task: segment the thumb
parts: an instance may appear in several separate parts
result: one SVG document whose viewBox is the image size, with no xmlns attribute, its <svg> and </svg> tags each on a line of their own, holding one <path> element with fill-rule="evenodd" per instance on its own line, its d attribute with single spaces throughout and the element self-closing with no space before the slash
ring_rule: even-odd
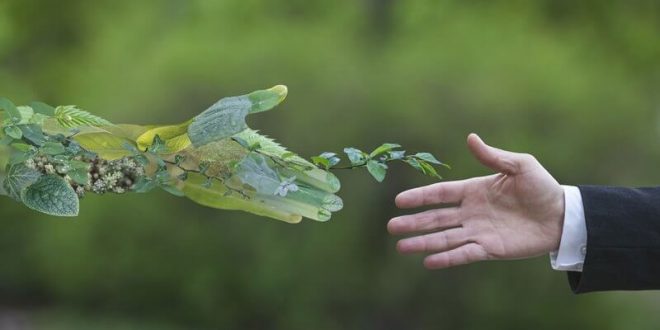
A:
<svg viewBox="0 0 660 330">
<path fill-rule="evenodd" d="M 472 133 L 468 136 L 467 141 L 468 147 L 474 156 L 485 166 L 495 171 L 511 175 L 519 173 L 524 160 L 524 154 L 516 153 L 489 146 L 475 133 Z"/>
</svg>

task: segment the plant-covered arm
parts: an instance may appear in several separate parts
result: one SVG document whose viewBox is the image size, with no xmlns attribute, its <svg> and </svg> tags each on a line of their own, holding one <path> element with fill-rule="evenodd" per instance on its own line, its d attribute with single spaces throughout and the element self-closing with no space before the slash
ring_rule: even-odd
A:
<svg viewBox="0 0 660 330">
<path fill-rule="evenodd" d="M 79 208 L 79 199 L 88 193 L 144 193 L 158 187 L 177 196 L 184 196 L 202 205 L 221 209 L 240 210 L 292 223 L 300 222 L 303 217 L 320 221 L 330 220 L 331 214 L 343 208 L 343 201 L 336 195 L 341 183 L 331 170 L 366 168 L 378 182 L 384 180 L 389 161 L 402 161 L 430 176 L 439 177 L 433 165 L 444 165 L 429 153 L 406 154 L 397 144 L 384 144 L 369 154 L 354 148 L 344 149 L 351 165 L 343 166 L 335 153 L 325 152 L 309 161 L 287 150 L 269 138 L 246 126 L 246 116 L 272 109 L 286 97 L 287 89 L 282 85 L 240 96 L 224 98 L 193 118 L 180 124 L 167 126 L 115 124 L 73 106 L 52 107 L 36 101 L 27 106 L 16 106 L 8 99 L 0 99 L 0 195 L 6 195 L 36 211 L 58 216 L 77 216 Z"/>
</svg>

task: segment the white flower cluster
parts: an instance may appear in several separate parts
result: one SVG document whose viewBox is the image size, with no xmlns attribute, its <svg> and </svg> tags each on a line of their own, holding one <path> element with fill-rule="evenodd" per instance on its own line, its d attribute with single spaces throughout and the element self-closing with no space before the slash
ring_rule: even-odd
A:
<svg viewBox="0 0 660 330">
<path fill-rule="evenodd" d="M 133 158 L 127 157 L 111 161 L 95 158 L 90 160 L 75 156 L 75 160 L 89 162 L 87 183 L 84 185 L 77 184 L 68 174 L 68 167 L 59 165 L 47 156 L 38 156 L 34 158 L 26 160 L 24 164 L 28 167 L 35 169 L 45 174 L 56 174 L 62 176 L 72 187 L 81 199 L 87 191 L 100 194 L 111 192 L 120 194 L 129 191 L 138 178 L 145 175 L 144 167 L 134 160 Z"/>
</svg>

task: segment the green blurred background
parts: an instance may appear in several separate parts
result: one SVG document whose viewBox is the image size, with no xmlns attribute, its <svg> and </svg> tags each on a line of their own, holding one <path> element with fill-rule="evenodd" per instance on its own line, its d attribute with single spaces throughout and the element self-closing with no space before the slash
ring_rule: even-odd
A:
<svg viewBox="0 0 660 330">
<path fill-rule="evenodd" d="M 466 151 L 465 136 L 474 130 L 495 146 L 532 153 L 564 184 L 588 183 L 632 186 L 660 184 L 660 4 L 656 1 L 450 1 L 446 0 L 274 1 L 239 0 L 227 1 L 164 1 L 4 0 L 0 2 L 0 94 L 22 104 L 37 99 L 53 104 L 74 104 L 120 123 L 175 123 L 190 118 L 221 97 L 240 94 L 282 83 L 289 86 L 289 98 L 277 110 L 249 118 L 251 125 L 305 156 L 349 146 L 370 149 L 383 142 L 400 142 L 413 151 L 431 151 L 455 169 L 441 173 L 450 180 L 488 174 Z M 442 271 L 426 271 L 421 265 L 422 257 L 402 257 L 394 249 L 396 239 L 386 234 L 386 221 L 400 213 L 393 205 L 393 197 L 401 190 L 432 182 L 407 167 L 394 166 L 384 184 L 377 184 L 365 173 L 340 173 L 346 208 L 327 223 L 286 224 L 247 214 L 209 209 L 160 192 L 145 195 L 89 196 L 83 200 L 81 217 L 65 220 L 42 216 L 3 198 L 0 202 L 0 328 L 73 329 L 486 329 L 652 329 L 660 322 L 660 295 L 652 292 L 572 295 L 563 273 L 551 270 L 547 257 L 515 262 L 488 262 Z"/>
</svg>

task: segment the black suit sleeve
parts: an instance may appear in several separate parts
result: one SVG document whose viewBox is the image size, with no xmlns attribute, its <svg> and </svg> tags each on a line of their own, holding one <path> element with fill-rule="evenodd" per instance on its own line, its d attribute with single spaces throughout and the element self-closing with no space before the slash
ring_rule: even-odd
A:
<svg viewBox="0 0 660 330">
<path fill-rule="evenodd" d="M 582 272 L 569 272 L 568 277 L 572 290 L 576 293 L 611 290 L 639 290 L 660 289 L 660 188 L 641 188 L 637 189 L 609 187 L 579 186 L 584 207 L 587 231 L 587 250 Z"/>
</svg>

